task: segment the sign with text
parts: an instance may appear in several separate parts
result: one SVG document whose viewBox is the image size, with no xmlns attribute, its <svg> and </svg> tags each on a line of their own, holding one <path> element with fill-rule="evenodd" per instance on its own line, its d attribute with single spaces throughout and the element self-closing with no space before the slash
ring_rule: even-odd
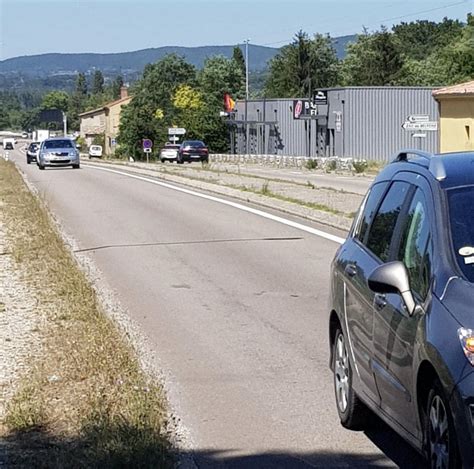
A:
<svg viewBox="0 0 474 469">
<path fill-rule="evenodd" d="M 304 119 L 319 119 L 327 116 L 327 104 L 318 104 L 308 99 L 304 100 L 293 100 L 293 117 L 295 120 Z"/>
<path fill-rule="evenodd" d="M 184 135 L 186 134 L 186 130 L 185 128 L 181 128 L 173 127 L 168 129 L 168 135 Z"/>
<path fill-rule="evenodd" d="M 410 131 L 422 132 L 429 131 L 437 131 L 438 129 L 438 121 L 414 122 L 407 121 L 402 124 L 402 128 L 405 130 Z"/>
</svg>

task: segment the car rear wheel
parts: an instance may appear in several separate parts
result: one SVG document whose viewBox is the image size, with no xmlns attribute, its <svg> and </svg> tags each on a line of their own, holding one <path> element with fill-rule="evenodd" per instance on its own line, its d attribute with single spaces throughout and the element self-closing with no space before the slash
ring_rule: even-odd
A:
<svg viewBox="0 0 474 469">
<path fill-rule="evenodd" d="M 454 428 L 454 423 L 450 409 L 439 381 L 435 381 L 429 394 L 426 410 L 425 429 L 425 440 L 429 467 L 433 469 L 453 469 L 459 467 L 459 456 Z"/>
<path fill-rule="evenodd" d="M 41 170 L 44 170 L 45 168 L 45 166 L 40 164 L 38 164 L 38 168 Z"/>
<path fill-rule="evenodd" d="M 178 155 L 177 160 L 177 164 L 183 164 L 184 162 L 182 158 L 182 156 Z"/>
<path fill-rule="evenodd" d="M 345 337 L 341 329 L 337 329 L 333 349 L 333 366 L 335 395 L 338 414 L 342 425 L 349 429 L 358 430 L 363 428 L 367 422 L 367 418 L 369 413 L 367 408 L 355 393 L 352 387 L 352 369 Z"/>
<path fill-rule="evenodd" d="M 31 164 L 31 160 L 28 156 L 27 159 L 27 164 Z"/>
<path fill-rule="evenodd" d="M 72 169 L 79 169 L 80 168 L 80 164 L 75 164 L 71 166 L 74 168 Z"/>
</svg>

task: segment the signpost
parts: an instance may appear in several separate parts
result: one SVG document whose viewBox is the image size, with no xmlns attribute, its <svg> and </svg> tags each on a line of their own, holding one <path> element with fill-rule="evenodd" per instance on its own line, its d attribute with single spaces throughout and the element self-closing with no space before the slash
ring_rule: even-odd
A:
<svg viewBox="0 0 474 469">
<path fill-rule="evenodd" d="M 437 131 L 438 129 L 438 122 L 436 121 L 414 122 L 406 121 L 402 124 L 402 129 L 409 131 L 423 132 L 428 131 Z"/>
<path fill-rule="evenodd" d="M 148 139 L 143 139 L 142 141 L 142 145 L 144 153 L 146 154 L 147 162 L 148 164 L 149 162 L 149 155 L 152 151 L 153 144 L 152 140 Z"/>
<path fill-rule="evenodd" d="M 181 128 L 173 127 L 168 129 L 168 135 L 172 136 L 173 135 L 184 135 L 186 134 L 186 130 L 185 128 Z"/>
</svg>

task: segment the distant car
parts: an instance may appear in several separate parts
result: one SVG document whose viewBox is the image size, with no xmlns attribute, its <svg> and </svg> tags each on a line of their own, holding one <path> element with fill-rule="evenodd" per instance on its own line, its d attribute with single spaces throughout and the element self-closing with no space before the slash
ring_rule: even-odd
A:
<svg viewBox="0 0 474 469">
<path fill-rule="evenodd" d="M 40 147 L 37 159 L 37 163 L 40 170 L 44 170 L 46 166 L 56 167 L 59 166 L 71 166 L 76 169 L 80 169 L 80 154 L 73 139 L 62 137 L 57 138 L 50 138 L 43 141 Z"/>
<path fill-rule="evenodd" d="M 177 159 L 177 163 L 180 164 L 184 163 L 185 160 L 189 162 L 196 160 L 204 162 L 208 162 L 208 158 L 209 154 L 207 146 L 201 141 L 197 140 L 190 140 L 182 142 L 178 151 Z"/>
<path fill-rule="evenodd" d="M 40 144 L 40 142 L 32 142 L 28 147 L 26 152 L 26 156 L 27 164 L 31 164 L 31 162 L 37 162 L 37 158 L 39 150 Z"/>
<path fill-rule="evenodd" d="M 177 161 L 178 156 L 178 152 L 180 148 L 180 144 L 165 144 L 165 147 L 161 149 L 160 154 L 160 160 L 161 162 L 170 161 Z"/>
<path fill-rule="evenodd" d="M 101 145 L 91 145 L 89 148 L 89 158 L 96 157 L 101 158 L 103 153 L 103 149 Z"/>
</svg>

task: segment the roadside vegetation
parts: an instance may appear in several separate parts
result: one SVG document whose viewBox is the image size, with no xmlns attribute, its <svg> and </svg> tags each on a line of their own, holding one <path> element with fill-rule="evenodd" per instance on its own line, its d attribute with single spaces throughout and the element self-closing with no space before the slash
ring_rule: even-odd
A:
<svg viewBox="0 0 474 469">
<path fill-rule="evenodd" d="M 73 258 L 41 202 L 31 194 L 13 164 L 0 159 L 0 209 L 6 225 L 8 248 L 36 300 L 36 313 L 41 319 L 40 333 L 42 342 L 41 353 L 31 358 L 31 370 L 20 383 L 15 395 L 8 405 L 6 417 L 0 424 L 0 435 L 7 442 L 9 463 L 13 467 L 78 468 L 153 467 L 171 467 L 173 463 L 167 427 L 166 405 L 162 389 L 142 371 L 136 354 L 123 333 L 103 310 L 90 283 Z"/>
</svg>

